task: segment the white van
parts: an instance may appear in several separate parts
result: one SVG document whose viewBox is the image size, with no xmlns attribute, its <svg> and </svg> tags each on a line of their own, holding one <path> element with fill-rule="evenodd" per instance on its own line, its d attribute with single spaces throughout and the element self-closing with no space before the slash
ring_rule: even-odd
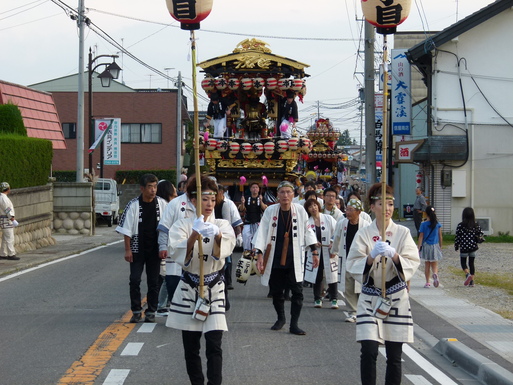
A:
<svg viewBox="0 0 513 385">
<path fill-rule="evenodd" d="M 113 223 L 118 224 L 119 206 L 119 195 L 122 193 L 117 191 L 117 183 L 115 180 L 106 178 L 98 178 L 98 179 L 94 187 L 95 211 L 97 219 L 101 217 L 106 220 L 108 227 L 112 227 Z"/>
</svg>

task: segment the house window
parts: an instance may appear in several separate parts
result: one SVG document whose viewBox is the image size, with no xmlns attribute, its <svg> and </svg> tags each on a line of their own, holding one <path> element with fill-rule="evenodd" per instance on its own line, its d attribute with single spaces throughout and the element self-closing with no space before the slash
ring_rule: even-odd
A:
<svg viewBox="0 0 513 385">
<path fill-rule="evenodd" d="M 76 123 L 63 123 L 62 125 L 62 129 L 64 136 L 65 139 L 76 139 Z"/>
<path fill-rule="evenodd" d="M 154 124 L 147 123 L 149 124 L 122 124 L 121 129 L 121 143 L 161 143 L 162 133 L 162 125 L 158 123 L 152 123 Z"/>
</svg>

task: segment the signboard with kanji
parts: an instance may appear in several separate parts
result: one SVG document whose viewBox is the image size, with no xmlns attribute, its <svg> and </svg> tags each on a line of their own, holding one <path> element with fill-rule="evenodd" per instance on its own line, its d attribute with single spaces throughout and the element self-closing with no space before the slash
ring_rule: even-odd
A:
<svg viewBox="0 0 513 385">
<path fill-rule="evenodd" d="M 424 143 L 424 139 L 420 140 L 396 142 L 395 157 L 395 162 L 409 163 L 413 163 L 413 153 Z"/>
<path fill-rule="evenodd" d="M 411 113 L 412 109 L 411 92 L 411 76 L 410 65 L 405 55 L 406 50 L 402 49 L 393 49 L 391 59 L 392 86 L 391 87 L 391 109 L 392 135 L 411 135 Z"/>
</svg>

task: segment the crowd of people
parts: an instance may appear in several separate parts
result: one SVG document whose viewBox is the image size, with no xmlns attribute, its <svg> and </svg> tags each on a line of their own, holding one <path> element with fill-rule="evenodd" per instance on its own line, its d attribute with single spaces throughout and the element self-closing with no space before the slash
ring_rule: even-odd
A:
<svg viewBox="0 0 513 385">
<path fill-rule="evenodd" d="M 230 308 L 228 291 L 233 289 L 231 256 L 236 245 L 243 249 L 243 257 L 253 259 L 262 284 L 268 288 L 277 319 L 269 329 L 279 331 L 287 324 L 285 305 L 290 300 L 289 333 L 296 335 L 306 335 L 298 323 L 304 303 L 304 288 L 313 288 L 314 308 L 323 308 L 323 300 L 328 300 L 330 308 L 339 309 L 339 293 L 343 293 L 345 306 L 345 322 L 356 323 L 356 338 L 361 346 L 361 378 L 363 384 L 375 384 L 378 346 L 384 344 L 387 357 L 386 384 L 400 384 L 402 344 L 413 342 L 413 323 L 409 301 L 409 282 L 424 259 L 426 287 L 439 285 L 437 262 L 442 256 L 442 231 L 433 206 L 426 205 L 423 210 L 428 219 L 419 224 L 419 237 L 416 245 L 409 229 L 393 222 L 394 196 L 392 188 L 379 183 L 370 187 L 366 198 L 367 208 L 357 189 L 341 185 L 327 186 L 322 182 L 307 181 L 299 185 L 286 181 L 278 183 L 275 200 L 266 199 L 258 182 L 250 184 L 248 194 L 236 205 L 214 178 L 202 175 L 200 179 L 201 190 L 197 189 L 196 176 L 189 177 L 178 190 L 168 181 L 158 181 L 154 175 L 148 174 L 140 177 L 141 195 L 129 202 L 121 218 L 117 231 L 125 236 L 125 260 L 130 262 L 130 295 L 132 314 L 131 322 L 155 322 L 155 316 L 167 316 L 166 326 L 181 330 L 187 372 L 192 384 L 204 384 L 200 348 L 201 337 L 206 338 L 207 378 L 209 384 L 222 384 L 222 335 L 228 329 L 225 314 Z M 461 249 L 461 266 L 466 275 L 465 285 L 473 286 L 475 253 L 482 233 L 475 221 L 471 208 L 464 210 L 462 223 L 458 225 L 455 247 Z M 148 282 L 147 307 L 143 319 L 140 284 L 144 267 Z"/>
</svg>

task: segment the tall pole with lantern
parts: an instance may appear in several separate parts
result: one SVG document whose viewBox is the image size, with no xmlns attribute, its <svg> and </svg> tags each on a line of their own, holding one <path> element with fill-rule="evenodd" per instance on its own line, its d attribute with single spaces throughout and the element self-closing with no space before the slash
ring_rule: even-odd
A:
<svg viewBox="0 0 513 385">
<path fill-rule="evenodd" d="M 361 0 L 362 10 L 365 18 L 368 22 L 376 27 L 376 32 L 383 35 L 383 67 L 384 71 L 383 100 L 383 136 L 381 183 L 382 195 L 381 194 L 382 205 L 381 239 L 386 242 L 386 198 L 387 176 L 388 130 L 388 119 L 387 115 L 388 101 L 388 69 L 387 64 L 388 58 L 387 35 L 395 33 L 398 25 L 405 21 L 409 14 L 411 2 L 411 0 Z M 382 262 L 382 296 L 386 298 L 386 285 L 385 273 L 386 263 Z"/>
<path fill-rule="evenodd" d="M 193 94 L 194 116 L 193 122 L 194 138 L 194 150 L 196 185 L 196 213 L 199 218 L 202 214 L 202 202 L 200 168 L 199 159 L 199 126 L 198 103 L 196 77 L 196 47 L 195 30 L 200 29 L 200 22 L 210 14 L 214 0 L 166 0 L 167 7 L 172 17 L 181 23 L 181 29 L 190 31 L 192 70 Z M 198 242 L 199 257 L 200 265 L 199 294 L 202 299 L 204 295 L 203 251 L 201 238 L 200 234 Z"/>
</svg>

